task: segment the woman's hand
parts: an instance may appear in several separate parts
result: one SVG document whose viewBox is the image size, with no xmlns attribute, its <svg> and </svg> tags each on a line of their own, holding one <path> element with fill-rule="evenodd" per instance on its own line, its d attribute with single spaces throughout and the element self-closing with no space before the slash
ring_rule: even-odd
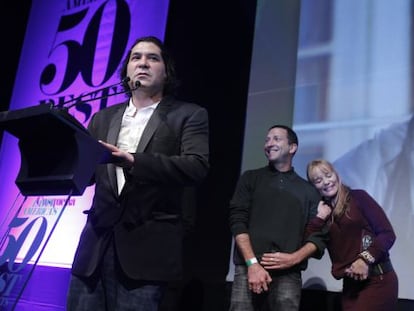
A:
<svg viewBox="0 0 414 311">
<path fill-rule="evenodd" d="M 364 280 L 368 278 L 369 268 L 368 264 L 367 264 L 363 259 L 359 258 L 353 262 L 350 267 L 349 267 L 345 270 L 345 274 L 349 277 L 354 279 L 355 280 Z"/>
<path fill-rule="evenodd" d="M 320 201 L 318 205 L 317 213 L 317 217 L 322 219 L 325 220 L 326 220 L 329 215 L 331 214 L 332 210 L 330 206 L 326 203 L 324 201 Z"/>
</svg>

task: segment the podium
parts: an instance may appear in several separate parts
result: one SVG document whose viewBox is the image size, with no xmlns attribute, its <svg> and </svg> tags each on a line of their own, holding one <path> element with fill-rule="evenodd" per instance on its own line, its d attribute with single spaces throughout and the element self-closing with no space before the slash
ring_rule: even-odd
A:
<svg viewBox="0 0 414 311">
<path fill-rule="evenodd" d="M 81 195 L 90 182 L 96 164 L 106 162 L 110 157 L 109 151 L 88 134 L 87 130 L 73 117 L 66 110 L 47 105 L 40 105 L 23 109 L 8 111 L 0 113 L 0 127 L 18 138 L 21 157 L 21 163 L 20 170 L 16 179 L 16 184 L 23 195 L 62 195 L 70 192 L 74 195 Z"/>
<path fill-rule="evenodd" d="M 46 246 L 64 211 L 71 196 L 76 195 L 82 195 L 85 189 L 90 185 L 96 166 L 101 163 L 107 163 L 111 158 L 110 152 L 90 135 L 86 128 L 64 109 L 46 105 L 40 105 L 17 110 L 0 112 L 0 128 L 16 137 L 21 157 L 20 169 L 15 181 L 17 187 L 24 199 L 22 203 L 10 207 L 10 211 L 16 211 L 0 241 L 0 260 L 1 274 L 5 283 L 0 291 L 0 309 L 4 310 L 11 305 L 14 310 Z M 66 199 L 63 206 L 54 218 L 54 222 L 49 221 L 41 214 L 32 221 L 22 212 L 23 204 L 29 196 L 49 196 L 51 195 L 65 195 Z M 19 253 L 25 244 L 32 242 L 22 260 L 16 261 Z M 29 240 L 27 232 L 37 230 L 34 240 Z M 30 262 L 35 262 L 24 277 L 20 273 L 28 270 L 26 266 Z M 9 293 L 17 291 L 19 291 L 15 298 Z M 18 235 L 13 230 L 22 232 Z M 34 229 L 39 224 L 39 229 Z M 20 284 L 17 280 L 23 280 Z"/>
</svg>

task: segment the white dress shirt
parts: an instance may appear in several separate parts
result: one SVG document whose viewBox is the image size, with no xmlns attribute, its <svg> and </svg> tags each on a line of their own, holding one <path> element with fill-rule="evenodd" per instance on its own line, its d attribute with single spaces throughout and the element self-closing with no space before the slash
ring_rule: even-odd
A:
<svg viewBox="0 0 414 311">
<path fill-rule="evenodd" d="M 135 153 L 139 142 L 143 132 L 148 122 L 159 102 L 153 104 L 147 107 L 142 108 L 138 109 L 133 105 L 132 98 L 130 101 L 123 115 L 120 131 L 118 137 L 117 143 L 117 147 L 122 150 L 132 153 Z M 123 168 L 117 166 L 116 169 L 117 180 L 118 190 L 118 194 L 120 194 L 125 182 L 125 178 Z"/>
</svg>

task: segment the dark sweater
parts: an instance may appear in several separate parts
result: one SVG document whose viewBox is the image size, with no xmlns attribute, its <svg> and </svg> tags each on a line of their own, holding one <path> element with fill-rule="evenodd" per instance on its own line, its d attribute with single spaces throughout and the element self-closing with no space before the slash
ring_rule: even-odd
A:
<svg viewBox="0 0 414 311">
<path fill-rule="evenodd" d="M 295 173 L 293 169 L 287 172 L 280 172 L 270 165 L 258 169 L 245 171 L 240 178 L 230 204 L 229 218 L 231 231 L 234 236 L 243 233 L 248 233 L 250 238 L 255 255 L 260 258 L 264 252 L 277 251 L 291 253 L 303 246 L 305 227 L 308 221 L 316 215 L 318 203 L 321 197 L 312 185 Z M 314 256 L 319 258 L 323 253 L 324 241 L 315 234 L 304 240 L 312 242 L 318 247 L 319 252 Z M 235 247 L 234 264 L 244 264 L 244 260 Z M 306 268 L 306 261 L 300 265 L 301 270 Z"/>
</svg>

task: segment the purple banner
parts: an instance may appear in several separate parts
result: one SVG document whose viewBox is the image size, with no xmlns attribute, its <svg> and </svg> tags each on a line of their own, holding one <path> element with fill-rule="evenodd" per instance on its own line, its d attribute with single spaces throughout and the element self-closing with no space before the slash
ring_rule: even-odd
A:
<svg viewBox="0 0 414 311">
<path fill-rule="evenodd" d="M 154 35 L 162 39 L 164 38 L 168 9 L 168 0 L 144 0 L 70 1 L 34 0 L 32 6 L 9 110 L 14 110 L 45 103 L 57 106 L 74 106 L 68 111 L 86 127 L 93 113 L 112 104 L 125 100 L 125 94 L 89 101 L 94 98 L 110 95 L 121 90 L 121 86 L 112 86 L 119 82 L 118 70 L 121 62 L 136 38 L 145 35 Z M 39 233 L 35 226 L 27 228 L 27 224 L 46 224 L 45 234 L 50 229 L 65 198 L 59 197 L 31 197 L 19 211 L 13 210 L 19 203 L 14 203 L 20 194 L 15 182 L 20 166 L 20 155 L 17 138 L 5 132 L 0 152 L 0 175 L 3 183 L 0 189 L 0 215 L 1 223 L 0 232 L 2 239 L 0 263 L 10 261 L 14 255 L 5 254 L 4 250 L 10 248 L 10 240 L 22 238 L 22 233 Z M 81 212 L 89 208 L 94 189 L 89 186 L 82 196 L 72 197 L 38 264 L 70 268 L 81 230 L 86 220 L 86 215 Z M 31 242 L 35 239 L 29 235 L 15 259 L 18 261 L 27 260 Z M 22 224 L 14 223 L 13 231 L 9 231 L 10 221 L 16 216 L 31 219 Z M 52 140 L 49 148 L 55 148 Z M 75 100 L 85 94 L 81 101 Z"/>
</svg>

